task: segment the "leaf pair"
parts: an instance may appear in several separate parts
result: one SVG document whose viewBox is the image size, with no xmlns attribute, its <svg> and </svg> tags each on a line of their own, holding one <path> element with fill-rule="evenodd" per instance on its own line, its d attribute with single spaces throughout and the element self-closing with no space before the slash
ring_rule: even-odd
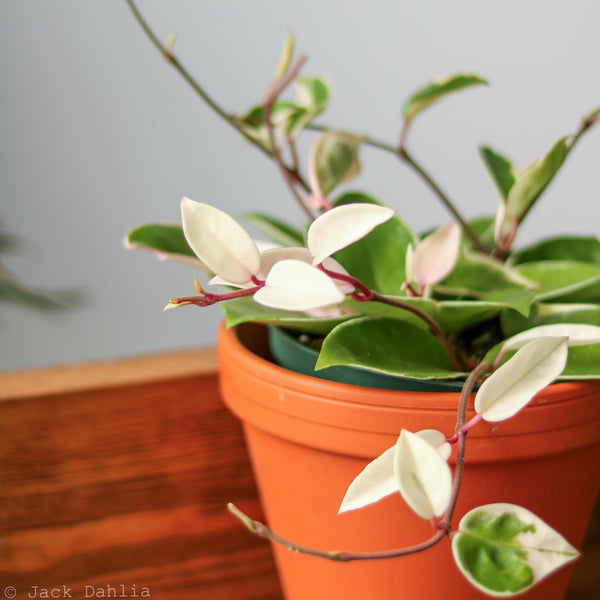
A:
<svg viewBox="0 0 600 600">
<path fill-rule="evenodd" d="M 446 461 L 449 455 L 450 447 L 441 431 L 425 430 L 415 434 L 403 429 L 396 444 L 370 463 L 352 483 L 348 489 L 339 510 L 340 513 L 361 508 L 378 501 L 392 493 L 399 492 L 412 509 L 420 516 L 425 519 L 442 516 L 446 510 L 450 501 L 452 486 L 451 472 Z"/>
<path fill-rule="evenodd" d="M 509 248 L 517 228 L 526 215 L 557 173 L 567 157 L 570 148 L 567 137 L 560 138 L 547 153 L 527 166 L 517 170 L 508 159 L 487 147 L 481 147 L 480 153 L 498 188 L 502 197 L 499 207 L 496 223 L 496 243 L 502 248 Z"/>
<path fill-rule="evenodd" d="M 430 430 L 416 434 L 403 430 L 396 445 L 385 452 L 368 465 L 351 484 L 343 501 L 339 512 L 360 508 L 377 501 L 395 491 L 399 491 L 412 509 L 423 518 L 440 517 L 447 508 L 450 497 L 451 477 L 446 462 L 449 455 L 449 447 L 442 433 Z M 600 328 L 564 326 L 546 328 L 516 337 L 506 343 L 509 349 L 519 348 L 517 353 L 483 382 L 476 395 L 474 405 L 478 418 L 491 422 L 498 422 L 512 417 L 530 402 L 533 397 L 558 377 L 566 364 L 568 337 L 552 335 L 560 332 L 572 334 L 572 345 L 584 344 L 600 340 Z"/>
<path fill-rule="evenodd" d="M 368 234 L 371 230 L 392 217 L 394 210 L 370 204 L 356 204 L 341 206 L 326 212 L 313 222 L 309 229 L 307 238 L 308 248 L 285 248 L 269 250 L 261 253 L 248 233 L 230 216 L 214 207 L 184 198 L 181 204 L 183 231 L 189 246 L 203 263 L 220 278 L 218 282 L 239 287 L 258 287 L 253 297 L 259 304 L 284 310 L 305 311 L 339 304 L 354 287 L 345 282 L 347 274 L 341 266 L 330 257 L 335 252 Z M 316 266 L 322 264 L 332 272 L 342 275 L 342 280 L 333 279 Z"/>
<path fill-rule="evenodd" d="M 328 86 L 321 78 L 300 77 L 295 80 L 295 84 L 297 97 L 295 102 L 277 101 L 273 104 L 270 115 L 271 123 L 284 139 L 292 140 L 296 139 L 303 129 L 319 114 L 326 108 L 330 94 Z M 238 125 L 244 132 L 266 150 L 270 152 L 271 148 L 265 111 L 262 105 L 251 107 L 238 121 Z"/>
<path fill-rule="evenodd" d="M 409 245 L 406 257 L 406 281 L 409 286 L 414 281 L 418 287 L 418 295 L 423 295 L 425 288 L 441 281 L 452 271 L 458 258 L 461 235 L 460 226 L 456 223 L 449 223 L 435 231 L 418 244 L 413 254 L 412 246 Z"/>
</svg>

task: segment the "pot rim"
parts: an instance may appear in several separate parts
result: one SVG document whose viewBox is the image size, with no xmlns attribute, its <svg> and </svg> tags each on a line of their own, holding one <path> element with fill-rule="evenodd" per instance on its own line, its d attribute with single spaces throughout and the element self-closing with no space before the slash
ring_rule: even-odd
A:
<svg viewBox="0 0 600 600">
<path fill-rule="evenodd" d="M 363 456 L 375 455 L 394 444 L 402 428 L 414 431 L 427 428 L 437 429 L 450 436 L 454 429 L 460 393 L 454 392 L 418 392 L 368 388 L 325 380 L 297 373 L 281 367 L 270 360 L 266 346 L 266 327 L 257 330 L 255 324 L 245 324 L 231 329 L 221 328 L 219 350 L 222 377 L 221 387 L 224 400 L 238 417 L 267 432 L 299 442 Z M 546 454 L 600 443 L 600 401 L 594 401 L 600 394 L 600 380 L 559 382 L 539 393 L 524 410 L 513 418 L 499 423 L 482 422 L 469 433 L 469 448 L 476 450 L 481 461 L 500 451 L 505 458 L 521 458 L 535 453 Z M 474 415 L 471 402 L 468 419 Z M 374 438 L 365 443 L 367 436 Z"/>
</svg>

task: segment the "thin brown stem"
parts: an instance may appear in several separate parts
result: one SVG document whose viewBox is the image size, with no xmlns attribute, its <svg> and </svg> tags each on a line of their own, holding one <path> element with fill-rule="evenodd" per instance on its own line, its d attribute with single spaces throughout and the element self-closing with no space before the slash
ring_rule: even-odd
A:
<svg viewBox="0 0 600 600">
<path fill-rule="evenodd" d="M 294 66 L 285 73 L 283 77 L 276 77 L 267 88 L 263 103 L 265 106 L 274 104 L 277 99 L 283 92 L 296 78 L 308 59 L 307 55 L 301 55 Z"/>
<path fill-rule="evenodd" d="M 288 145 L 292 162 L 292 166 L 291 173 L 293 177 L 295 177 L 301 187 L 309 194 L 311 190 L 310 187 L 303 178 L 300 173 L 300 164 L 296 144 L 295 139 L 288 139 Z"/>
<path fill-rule="evenodd" d="M 453 367 L 457 372 L 462 372 L 464 368 L 455 351 L 452 345 L 443 331 L 436 321 L 435 321 L 424 312 L 411 304 L 402 301 L 395 298 L 391 298 L 373 291 L 369 300 L 387 304 L 410 312 L 418 317 L 429 326 L 435 336 L 440 340 Z"/>
<path fill-rule="evenodd" d="M 586 132 L 596 123 L 600 120 L 600 116 L 597 115 L 583 119 L 578 129 L 567 144 L 567 150 L 563 162 L 564 162 L 577 143 Z M 532 199 L 524 212 L 520 216 L 516 227 L 520 226 L 520 225 L 538 200 L 548 187 L 554 178 L 555 173 L 538 191 Z M 505 254 L 510 250 L 510 245 Z"/>
<path fill-rule="evenodd" d="M 163 56 L 178 72 L 191 87 L 214 112 L 266 155 L 270 157 L 269 152 L 255 139 L 244 131 L 239 125 L 236 119 L 227 113 L 206 91 L 174 55 L 172 49 L 161 42 L 151 29 L 132 0 L 126 0 L 127 3 L 137 21 L 150 40 Z"/>
<path fill-rule="evenodd" d="M 264 523 L 254 520 L 249 517 L 233 504 L 229 503 L 227 509 L 244 524 L 249 531 L 258 536 L 279 544 L 292 551 L 322 558 L 332 561 L 345 562 L 360 560 L 376 560 L 401 557 L 420 552 L 432 547 L 444 538 L 447 534 L 446 530 L 438 530 L 434 536 L 419 544 L 398 549 L 384 551 L 368 552 L 334 551 L 321 550 L 301 545 L 286 539 L 275 533 Z"/>
<path fill-rule="evenodd" d="M 370 146 L 395 155 L 399 158 L 415 171 L 434 193 L 459 224 L 465 234 L 476 249 L 485 254 L 489 253 L 468 224 L 449 197 L 422 166 L 407 152 L 402 142 L 400 147 L 394 147 L 394 146 L 368 136 L 364 138 L 364 143 Z M 327 131 L 331 128 L 321 125 L 311 124 L 306 128 L 317 131 Z"/>
<path fill-rule="evenodd" d="M 307 217 L 309 221 L 313 222 L 315 218 L 302 197 L 294 185 L 298 180 L 288 166 L 283 161 L 279 147 L 277 145 L 271 120 L 270 109 L 265 105 L 265 120 L 267 128 L 268 137 L 272 155 L 289 189 L 297 204 Z"/>
<path fill-rule="evenodd" d="M 457 418 L 456 431 L 458 436 L 456 465 L 454 474 L 452 491 L 450 503 L 442 521 L 449 527 L 455 510 L 459 495 L 464 471 L 466 444 L 466 434 L 463 430 L 466 423 L 466 418 L 469 399 L 475 386 L 481 378 L 490 369 L 490 364 L 484 360 L 470 373 L 462 389 L 460 398 Z"/>
<path fill-rule="evenodd" d="M 454 204 L 440 187 L 417 161 L 403 148 L 399 153 L 400 158 L 406 162 L 414 171 L 418 173 L 423 180 L 434 192 L 438 197 L 442 203 L 453 216 L 460 225 L 463 231 L 477 250 L 484 254 L 488 254 L 488 251 L 458 211 Z"/>
<path fill-rule="evenodd" d="M 409 128 L 411 123 L 411 119 L 405 119 L 402 128 L 399 140 L 397 151 L 400 154 L 404 149 L 406 145 L 406 140 Z"/>
</svg>

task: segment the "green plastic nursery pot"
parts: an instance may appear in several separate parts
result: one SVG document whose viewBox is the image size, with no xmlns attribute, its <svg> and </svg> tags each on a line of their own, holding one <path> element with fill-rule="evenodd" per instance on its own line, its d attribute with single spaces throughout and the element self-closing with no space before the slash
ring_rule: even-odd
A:
<svg viewBox="0 0 600 600">
<path fill-rule="evenodd" d="M 226 404 L 242 420 L 267 522 L 276 533 L 303 545 L 328 550 L 377 551 L 417 544 L 434 535 L 430 524 L 413 513 L 398 494 L 360 510 L 338 515 L 337 511 L 349 484 L 368 462 L 396 443 L 401 428 L 416 431 L 430 427 L 451 435 L 456 424 L 457 392 L 426 392 L 379 389 L 330 381 L 290 371 L 274 363 L 269 353 L 266 327 L 247 325 L 220 331 L 219 352 L 222 395 Z M 558 383 L 541 392 L 517 417 L 501 423 L 481 423 L 468 434 L 464 480 L 453 525 L 472 507 L 495 502 L 519 503 L 545 520 L 576 546 L 581 545 L 600 486 L 600 382 Z M 367 599 L 371 600 L 436 598 L 470 600 L 485 597 L 465 580 L 452 560 L 450 540 L 446 538 L 429 551 L 401 558 L 340 563 L 292 552 L 276 543 L 273 547 L 285 596 L 289 600 Z M 566 567 L 521 596 L 525 600 L 559 600 L 565 597 L 572 567 Z"/>
</svg>

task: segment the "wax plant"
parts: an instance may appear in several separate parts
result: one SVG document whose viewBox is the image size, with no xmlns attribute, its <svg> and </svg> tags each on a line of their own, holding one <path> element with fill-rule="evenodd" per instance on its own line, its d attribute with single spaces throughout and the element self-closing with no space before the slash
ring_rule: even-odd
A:
<svg viewBox="0 0 600 600">
<path fill-rule="evenodd" d="M 451 524 L 462 481 L 467 432 L 481 421 L 496 422 L 514 417 L 538 392 L 558 379 L 596 379 L 600 374 L 600 242 L 594 237 L 554 236 L 522 248 L 514 247 L 519 228 L 584 133 L 600 118 L 600 108 L 587 113 L 574 133 L 560 138 L 543 156 L 518 169 L 506 157 L 486 146 L 480 149 L 481 158 L 499 192 L 494 215 L 468 221 L 407 148 L 409 130 L 423 110 L 454 92 L 487 83 L 474 74 L 459 74 L 434 81 L 415 92 L 404 102 L 398 144 L 390 145 L 356 133 L 326 127 L 313 122 L 327 106 L 330 91 L 322 78 L 301 76 L 306 58 L 293 59 L 293 38 L 287 40 L 274 78 L 267 86 L 262 102 L 239 115 L 230 115 L 215 102 L 174 56 L 172 44 L 163 45 L 154 35 L 131 0 L 127 2 L 153 43 L 217 114 L 275 163 L 305 221 L 298 227 L 254 211 L 242 217 L 269 237 L 270 243 L 256 242 L 237 221 L 216 207 L 184 198 L 181 202 L 182 225 L 148 224 L 130 232 L 126 245 L 151 249 L 160 256 L 184 261 L 212 275 L 205 287 L 195 278 L 196 294 L 172 298 L 165 309 L 223 303 L 228 327 L 250 321 L 285 327 L 320 348 L 316 370 L 342 364 L 415 379 L 464 380 L 455 432 L 401 430 L 397 443 L 368 465 L 349 486 L 339 512 L 359 509 L 398 492 L 418 516 L 431 521 L 435 535 L 418 546 L 377 553 L 332 552 L 300 547 L 230 507 L 252 531 L 294 549 L 335 560 L 391 558 L 426 550 L 448 535 L 452 537 L 452 552 L 459 568 L 474 585 L 490 595 L 507 596 L 523 592 L 561 566 L 575 559 L 579 553 L 559 533 L 523 507 L 503 503 L 478 507 L 462 517 L 457 527 Z M 360 191 L 337 191 L 360 171 L 360 153 L 367 147 L 394 154 L 420 177 L 450 212 L 450 221 L 421 235 L 412 230 L 391 207 Z M 298 138 L 307 131 L 315 136 L 309 155 L 302 159 L 297 148 Z M 457 444 L 457 459 L 453 474 L 447 462 L 452 444 Z M 466 422 L 467 404 L 474 399 L 475 418 Z M 294 84 L 296 98 L 285 97 Z"/>
</svg>

